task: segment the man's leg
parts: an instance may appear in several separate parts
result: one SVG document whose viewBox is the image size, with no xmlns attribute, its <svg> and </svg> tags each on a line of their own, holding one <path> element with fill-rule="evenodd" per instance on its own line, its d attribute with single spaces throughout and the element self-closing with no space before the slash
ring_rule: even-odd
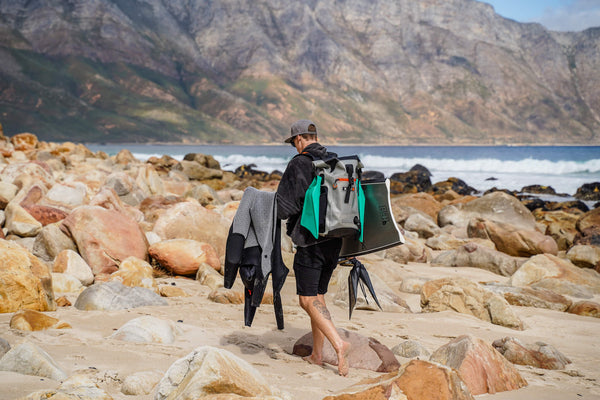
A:
<svg viewBox="0 0 600 400">
<path fill-rule="evenodd" d="M 301 307 L 306 311 L 310 318 L 313 337 L 313 352 L 310 361 L 317 363 L 322 363 L 322 353 L 324 337 L 327 337 L 336 352 L 338 359 L 338 370 L 340 375 L 344 376 L 348 374 L 349 368 L 347 358 L 347 354 L 350 348 L 350 343 L 343 340 L 338 333 L 333 323 L 329 312 L 326 306 L 324 297 L 323 295 L 313 296 L 303 296 L 299 295 L 299 300 Z"/>
</svg>

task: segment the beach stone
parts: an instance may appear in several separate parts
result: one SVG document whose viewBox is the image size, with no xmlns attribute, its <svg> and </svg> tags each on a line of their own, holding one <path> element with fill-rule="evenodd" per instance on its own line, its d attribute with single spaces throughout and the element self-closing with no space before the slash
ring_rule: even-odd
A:
<svg viewBox="0 0 600 400">
<path fill-rule="evenodd" d="M 506 299 L 509 304 L 516 306 L 541 308 L 564 312 L 572 305 L 572 301 L 564 296 L 547 289 L 541 288 L 503 286 L 501 285 L 491 284 L 485 286 L 488 290 L 501 295 Z"/>
<path fill-rule="evenodd" d="M 56 299 L 56 303 L 57 307 L 68 307 L 72 305 L 72 303 L 64 296 L 62 296 Z"/>
<path fill-rule="evenodd" d="M 341 391 L 336 395 L 326 396 L 322 400 L 414 400 L 470 400 L 474 399 L 456 370 L 440 364 L 419 360 L 412 360 L 397 371 L 382 375 L 378 377 L 365 379 Z"/>
<path fill-rule="evenodd" d="M 363 260 L 363 263 L 369 272 L 369 277 L 373 286 L 376 295 L 383 311 L 385 312 L 410 313 L 411 311 L 407 303 L 390 288 L 373 270 L 373 268 L 369 268 L 369 262 Z M 339 267 L 335 269 L 332 283 L 336 282 L 337 288 L 334 298 L 334 304 L 345 309 L 349 309 L 349 291 L 348 278 L 351 268 L 349 267 Z M 359 288 L 357 289 L 355 310 L 370 310 L 377 311 L 380 310 L 367 289 L 368 303 Z"/>
<path fill-rule="evenodd" d="M 245 300 L 244 297 L 244 293 L 234 290 L 227 289 L 223 287 L 219 287 L 208 294 L 208 299 L 216 303 L 221 304 L 243 304 Z"/>
<path fill-rule="evenodd" d="M 351 343 L 350 351 L 347 356 L 349 367 L 374 371 L 379 372 L 389 372 L 398 370 L 400 364 L 390 349 L 373 338 L 364 336 L 341 328 L 337 328 L 338 333 L 343 340 Z M 303 357 L 311 354 L 313 345 L 311 331 L 296 341 L 293 347 L 292 355 L 293 354 Z M 325 340 L 323 347 L 323 362 L 334 366 L 338 365 L 337 355 L 333 347 L 328 340 Z"/>
<path fill-rule="evenodd" d="M 429 218 L 426 218 L 419 214 L 411 214 L 404 223 L 404 229 L 415 232 L 422 238 L 426 239 L 434 236 L 440 232 L 440 228 Z"/>
<path fill-rule="evenodd" d="M 20 151 L 24 151 L 31 150 L 35 149 L 38 143 L 37 135 L 30 133 L 20 133 L 10 137 L 10 141 L 13 145 L 15 150 Z"/>
<path fill-rule="evenodd" d="M 8 341 L 5 339 L 1 337 L 0 338 L 0 359 L 9 351 L 11 347 Z"/>
<path fill-rule="evenodd" d="M 438 264 L 451 267 L 469 267 L 487 270 L 496 274 L 504 276 L 511 276 L 518 268 L 523 261 L 515 258 L 495 250 L 471 242 L 462 246 L 455 250 L 451 250 L 440 253 L 435 258 L 431 260 L 431 264 Z"/>
<path fill-rule="evenodd" d="M 43 201 L 49 205 L 54 205 L 58 207 L 63 207 L 68 209 L 72 209 L 85 204 L 87 196 L 87 187 L 81 182 L 73 182 L 71 183 L 56 183 L 49 189 L 44 198 Z"/>
<path fill-rule="evenodd" d="M 79 279 L 69 274 L 61 273 L 52 273 L 52 279 L 53 289 L 55 297 L 69 293 L 79 293 L 83 287 Z"/>
<path fill-rule="evenodd" d="M 154 398 L 156 400 L 162 400 L 180 398 L 199 399 L 209 395 L 226 394 L 238 395 L 240 397 L 266 397 L 274 394 L 267 382 L 254 367 L 244 360 L 225 350 L 208 346 L 201 346 L 182 358 L 174 362 L 168 369 L 158 384 Z"/>
<path fill-rule="evenodd" d="M 530 286 L 536 288 L 545 288 L 561 294 L 582 298 L 590 298 L 595 294 L 600 293 L 600 274 L 593 270 L 578 268 L 569 261 L 557 257 L 549 254 L 543 254 L 532 257 L 528 260 L 514 273 L 509 282 L 510 285 L 519 287 Z"/>
<path fill-rule="evenodd" d="M 426 348 L 417 341 L 413 340 L 407 340 L 395 346 L 391 349 L 394 354 L 406 358 L 420 358 L 420 357 L 428 359 L 431 354 Z"/>
<path fill-rule="evenodd" d="M 49 188 L 55 183 L 54 179 L 49 168 L 43 163 L 35 161 L 29 162 L 17 162 L 11 163 L 5 166 L 0 173 L 0 180 L 6 183 L 10 183 L 22 188 L 28 186 L 20 184 L 21 180 L 25 180 L 31 184 L 36 183 L 41 184 Z"/>
<path fill-rule="evenodd" d="M 545 234 L 552 237 L 556 241 L 559 250 L 568 250 L 572 245 L 577 232 L 576 223 L 579 217 L 578 215 L 561 211 L 553 211 L 549 212 L 541 211 L 534 212 L 536 220 L 546 226 Z"/>
<path fill-rule="evenodd" d="M 138 161 L 133 155 L 130 150 L 126 149 L 121 149 L 114 157 L 114 159 L 115 163 L 123 165 L 139 163 L 139 159 Z"/>
<path fill-rule="evenodd" d="M 41 312 L 32 310 L 20 310 L 13 315 L 9 324 L 10 328 L 25 331 L 37 331 L 49 329 L 63 329 L 72 328 L 71 325 L 56 318 L 47 315 Z"/>
<path fill-rule="evenodd" d="M 27 375 L 44 377 L 59 381 L 66 379 L 68 375 L 65 370 L 58 366 L 48 353 L 36 345 L 28 341 L 24 341 L 10 349 L 0 360 L 0 371 L 9 371 Z"/>
<path fill-rule="evenodd" d="M 521 230 L 535 230 L 537 226 L 535 219 L 531 212 L 515 197 L 502 192 L 493 192 L 480 197 L 466 203 L 459 203 L 446 206 L 438 213 L 438 224 L 441 228 L 447 225 L 467 226 L 472 218 L 479 218 L 502 223 L 509 224 Z"/>
<path fill-rule="evenodd" d="M 596 208 L 579 217 L 576 224 L 577 229 L 581 232 L 587 229 L 600 227 L 600 208 Z"/>
<path fill-rule="evenodd" d="M 125 259 L 119 266 L 119 270 L 113 273 L 109 276 L 108 281 L 117 281 L 128 287 L 141 287 L 151 289 L 158 292 L 157 285 L 153 276 L 154 271 L 151 265 L 147 262 L 136 257 L 130 256 Z"/>
<path fill-rule="evenodd" d="M 128 287 L 117 281 L 111 281 L 113 282 L 97 283 L 85 289 L 78 297 L 74 306 L 80 310 L 102 310 L 106 311 L 127 309 L 146 306 L 165 306 L 169 304 L 166 301 L 153 291 L 149 289 L 138 287 Z"/>
<path fill-rule="evenodd" d="M 168 155 L 163 155 L 159 158 L 155 156 L 151 156 L 147 161 L 148 164 L 152 165 L 159 175 L 164 175 L 168 173 L 173 167 L 179 163 L 179 161 L 172 157 Z"/>
<path fill-rule="evenodd" d="M 62 222 L 61 228 L 73 238 L 81 255 L 91 268 L 95 276 L 101 274 L 109 274 L 116 271 L 120 262 L 130 256 L 134 256 L 143 260 L 147 260 L 147 243 L 144 234 L 135 220 L 125 214 L 97 206 L 81 206 L 72 211 L 70 215 Z"/>
<path fill-rule="evenodd" d="M 159 195 L 164 195 L 165 191 L 163 181 L 160 176 L 157 172 L 155 168 L 150 164 L 140 165 L 137 169 L 137 173 L 135 177 L 135 182 L 141 191 L 145 194 L 144 199 L 150 196 Z"/>
<path fill-rule="evenodd" d="M 146 196 L 143 192 L 137 185 L 133 177 L 124 172 L 116 172 L 109 175 L 106 180 L 105 185 L 109 188 L 113 189 L 121 201 L 132 206 L 137 206 Z"/>
<path fill-rule="evenodd" d="M 200 153 L 189 153 L 184 156 L 183 160 L 188 161 L 194 161 L 208 168 L 217 169 L 221 169 L 220 163 L 211 155 L 208 155 Z"/>
<path fill-rule="evenodd" d="M 495 244 L 491 240 L 475 238 L 470 238 L 466 239 L 462 238 L 458 238 L 452 235 L 447 233 L 441 232 L 435 236 L 428 238 L 426 242 L 425 241 L 426 246 L 434 250 L 454 250 L 460 248 L 460 247 L 472 242 L 477 244 L 479 246 L 485 247 L 489 249 L 495 250 L 496 248 Z"/>
<path fill-rule="evenodd" d="M 156 195 L 145 198 L 139 205 L 139 209 L 143 214 L 145 220 L 152 223 L 156 222 L 159 216 L 163 214 L 167 209 L 171 207 L 175 204 L 182 202 L 184 199 L 180 197 L 172 196 L 162 196 Z"/>
<path fill-rule="evenodd" d="M 589 245 L 600 246 L 600 226 L 596 226 L 587 228 L 577 233 L 573 241 L 573 245 Z"/>
<path fill-rule="evenodd" d="M 71 238 L 62 231 L 59 223 L 44 226 L 37 235 L 34 242 L 32 252 L 35 256 L 47 262 L 53 262 L 55 259 L 62 251 L 67 250 L 76 251 L 77 247 Z"/>
<path fill-rule="evenodd" d="M 110 336 L 110 338 L 124 341 L 142 343 L 155 343 L 170 344 L 174 343 L 176 337 L 181 334 L 181 330 L 174 321 L 165 320 L 150 316 L 142 316 L 129 321 L 122 326 Z"/>
<path fill-rule="evenodd" d="M 190 180 L 196 180 L 200 181 L 212 179 L 221 179 L 223 176 L 223 171 L 219 169 L 209 168 L 200 164 L 199 162 L 183 160 L 172 168 L 175 170 L 179 170 L 183 172 Z"/>
<path fill-rule="evenodd" d="M 19 400 L 105 400 L 113 400 L 113 397 L 97 386 L 95 379 L 84 373 L 82 374 L 76 374 L 71 376 L 62 383 L 57 389 L 49 390 L 43 390 L 32 393 Z"/>
<path fill-rule="evenodd" d="M 48 267 L 27 250 L 15 243 L 0 239 L 0 299 L 0 313 L 14 312 L 20 309 L 27 309 L 41 311 L 55 311 L 56 307 L 52 286 L 52 278 Z"/>
<path fill-rule="evenodd" d="M 594 182 L 592 183 L 587 183 L 578 188 L 574 196 L 576 198 L 581 200 L 590 201 L 600 201 L 600 182 Z"/>
<path fill-rule="evenodd" d="M 431 179 L 430 181 L 431 173 L 427 168 L 419 164 L 415 164 L 410 170 L 404 173 L 395 173 L 390 176 L 391 192 L 394 193 L 409 193 L 426 192 L 431 186 Z"/>
<path fill-rule="evenodd" d="M 567 312 L 578 315 L 591 317 L 600 318 L 600 304 L 595 302 L 589 301 L 580 301 L 571 305 L 567 311 Z"/>
<path fill-rule="evenodd" d="M 140 222 L 144 220 L 144 216 L 142 212 L 135 207 L 124 203 L 117 194 L 114 189 L 103 185 L 99 190 L 89 201 L 89 206 L 98 206 L 110 210 L 114 210 L 130 217 L 136 222 Z"/>
<path fill-rule="evenodd" d="M 218 272 L 210 265 L 203 261 L 199 266 L 196 275 L 195 279 L 201 284 L 208 287 L 213 290 L 224 286 L 224 277 Z"/>
<path fill-rule="evenodd" d="M 401 245 L 385 250 L 385 258 L 401 264 L 406 264 L 410 262 L 423 263 L 427 263 L 432 257 L 432 251 L 420 241 L 417 239 L 413 239 L 405 235 L 405 243 Z"/>
<path fill-rule="evenodd" d="M 589 268 L 596 269 L 596 271 L 600 272 L 600 247 L 596 246 L 586 245 L 575 245 L 569 249 L 569 250 L 566 254 L 567 258 L 575 265 L 582 268 Z"/>
<path fill-rule="evenodd" d="M 189 294 L 183 289 L 175 286 L 169 285 L 160 285 L 159 288 L 159 294 L 163 297 L 189 297 Z"/>
<path fill-rule="evenodd" d="M 225 254 L 225 245 L 231 222 L 217 213 L 207 209 L 194 200 L 178 203 L 167 209 L 157 220 L 154 226 L 153 231 L 159 235 L 163 240 L 176 239 L 190 239 L 207 243 L 213 246 L 216 251 L 219 258 L 223 258 Z"/>
<path fill-rule="evenodd" d="M 473 316 L 484 321 L 518 330 L 523 330 L 523 323 L 514 313 L 505 299 L 499 295 L 485 289 L 481 286 L 464 278 L 443 278 L 426 282 L 422 287 L 420 304 L 423 312 L 437 312 L 449 310 Z"/>
<path fill-rule="evenodd" d="M 68 215 L 68 213 L 60 209 L 43 205 L 35 204 L 29 205 L 22 205 L 23 209 L 43 226 L 61 221 Z"/>
<path fill-rule="evenodd" d="M 17 186 L 11 183 L 0 181 L 0 209 L 4 210 L 6 206 L 16 195 L 19 189 Z"/>
<path fill-rule="evenodd" d="M 420 192 L 418 193 L 404 194 L 393 198 L 392 203 L 392 207 L 401 207 L 399 206 L 411 207 L 424 213 L 430 217 L 432 221 L 437 221 L 437 214 L 444 206 L 434 198 L 431 194 Z"/>
<path fill-rule="evenodd" d="M 478 338 L 468 335 L 462 335 L 436 350 L 430 357 L 430 361 L 441 363 L 457 370 L 470 392 L 474 395 L 479 395 L 488 393 L 492 394 L 505 391 L 515 390 L 527 386 L 526 380 L 521 376 L 516 368 L 491 345 Z"/>
<path fill-rule="evenodd" d="M 531 366 L 537 368 L 553 370 L 560 370 L 565 369 L 566 365 L 572 363 L 569 359 L 552 346 L 542 342 L 537 342 L 534 344 L 525 344 L 514 337 L 504 337 L 506 338 L 495 340 L 492 345 L 500 353 L 509 361 L 514 364 Z"/>
<path fill-rule="evenodd" d="M 421 293 L 422 287 L 429 279 L 423 277 L 413 276 L 403 276 L 401 285 L 399 290 L 406 293 L 419 294 Z"/>
<path fill-rule="evenodd" d="M 222 203 L 216 191 L 212 188 L 206 184 L 196 184 L 183 196 L 193 198 L 199 202 L 202 206 L 213 205 L 218 205 Z"/>
<path fill-rule="evenodd" d="M 433 184 L 429 191 L 436 195 L 449 192 L 453 192 L 462 196 L 470 195 L 478 191 L 467 184 L 462 180 L 458 178 L 454 177 L 450 177 L 445 181 L 441 181 Z"/>
<path fill-rule="evenodd" d="M 533 255 L 546 253 L 556 255 L 558 252 L 558 246 L 552 237 L 543 234 L 535 230 L 523 230 L 505 223 L 495 222 L 479 218 L 474 218 L 469 223 L 467 229 L 469 237 L 488 239 L 492 241 L 496 246 L 497 250 L 512 256 L 519 257 L 528 257 Z"/>
<path fill-rule="evenodd" d="M 68 274 L 78 279 L 82 285 L 87 286 L 91 285 L 94 280 L 94 276 L 89 266 L 78 253 L 69 249 L 67 249 L 60 252 L 56 257 L 53 264 L 53 272 Z"/>
<path fill-rule="evenodd" d="M 126 395 L 138 396 L 151 394 L 154 388 L 163 377 L 162 371 L 154 370 L 152 371 L 147 371 L 137 372 L 126 377 L 123 381 L 120 392 Z"/>
<path fill-rule="evenodd" d="M 42 228 L 43 225 L 27 212 L 24 208 L 17 204 L 10 202 L 5 209 L 5 218 L 6 216 L 5 227 L 10 235 L 12 234 L 23 237 L 35 237 Z"/>
<path fill-rule="evenodd" d="M 170 272 L 177 275 L 191 275 L 196 273 L 200 264 L 206 263 L 216 270 L 220 270 L 220 262 L 215 250 L 210 244 L 188 239 L 171 239 L 156 243 L 150 246 L 148 250 L 150 256 L 155 260 L 164 268 Z"/>
</svg>

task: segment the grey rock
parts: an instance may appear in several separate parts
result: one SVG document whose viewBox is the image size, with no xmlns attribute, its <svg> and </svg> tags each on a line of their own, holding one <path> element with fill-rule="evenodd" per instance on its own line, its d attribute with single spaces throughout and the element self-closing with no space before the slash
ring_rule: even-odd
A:
<svg viewBox="0 0 600 400">
<path fill-rule="evenodd" d="M 50 262 L 54 260 L 55 258 L 61 251 L 66 250 L 77 251 L 77 247 L 71 238 L 64 233 L 60 228 L 60 222 L 58 223 L 51 224 L 44 226 L 35 238 L 33 245 L 32 253 L 43 260 Z"/>
<path fill-rule="evenodd" d="M 147 306 L 167 306 L 168 302 L 152 290 L 140 287 L 128 287 L 116 281 L 101 283 L 95 284 L 85 289 L 78 297 L 75 304 L 76 308 L 82 310 L 103 310 L 105 311 L 126 309 Z"/>
<path fill-rule="evenodd" d="M 407 340 L 395 346 L 391 349 L 393 353 L 401 357 L 408 358 L 428 358 L 432 354 L 417 341 L 413 340 Z"/>
<path fill-rule="evenodd" d="M 525 260 L 513 257 L 492 249 L 472 243 L 468 243 L 455 250 L 450 250 L 441 253 L 431 260 L 431 264 L 439 264 L 452 267 L 469 267 L 483 269 L 504 276 L 511 276 Z"/>
</svg>

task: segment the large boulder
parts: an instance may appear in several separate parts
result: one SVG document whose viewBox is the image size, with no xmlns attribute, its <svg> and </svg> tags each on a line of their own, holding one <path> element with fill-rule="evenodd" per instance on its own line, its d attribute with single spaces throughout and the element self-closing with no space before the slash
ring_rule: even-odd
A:
<svg viewBox="0 0 600 400">
<path fill-rule="evenodd" d="M 102 310 L 106 311 L 127 309 L 145 306 L 164 306 L 168 305 L 167 301 L 150 289 L 138 287 L 128 287 L 117 281 L 102 283 L 97 283 L 87 288 L 79 295 L 75 304 L 76 308 L 82 310 Z"/>
<path fill-rule="evenodd" d="M 40 231 L 43 225 L 22 207 L 18 204 L 12 202 L 7 205 L 5 212 L 6 219 L 5 226 L 9 234 L 12 234 L 23 237 L 35 237 Z"/>
<path fill-rule="evenodd" d="M 493 394 L 499 392 L 515 390 L 527 386 L 527 382 L 519 373 L 517 369 L 492 346 L 480 339 L 469 335 L 462 335 L 436 350 L 430 357 L 430 361 L 441 363 L 458 371 L 461 377 L 473 395 L 479 395 L 488 393 Z"/>
<path fill-rule="evenodd" d="M 82 206 L 75 209 L 62 223 L 61 228 L 72 237 L 78 248 L 81 255 L 91 268 L 95 275 L 109 274 L 116 271 L 120 262 L 131 255 L 144 260 L 148 260 L 146 237 L 136 221 L 129 216 L 120 212 L 97 206 Z"/>
<path fill-rule="evenodd" d="M 325 397 L 322 400 L 401 400 L 405 399 L 416 400 L 473 400 L 474 398 L 456 370 L 440 364 L 418 360 L 413 360 L 400 368 L 397 372 L 392 372 L 378 377 L 363 380 L 343 390 L 339 394 Z"/>
<path fill-rule="evenodd" d="M 578 268 L 569 261 L 557 257 L 549 254 L 544 254 L 532 257 L 523 264 L 513 275 L 510 279 L 510 285 L 519 287 L 530 286 L 536 288 L 546 288 L 561 294 L 566 295 L 583 298 L 590 298 L 595 294 L 600 294 L 600 274 L 594 270 Z"/>
<path fill-rule="evenodd" d="M 186 356 L 174 362 L 168 369 L 158 385 L 154 396 L 155 400 L 178 399 L 198 399 L 210 396 L 220 395 L 224 398 L 251 397 L 260 398 L 266 398 L 274 395 L 273 391 L 269 386 L 266 381 L 255 368 L 242 359 L 225 350 L 207 346 L 197 348 Z"/>
<path fill-rule="evenodd" d="M 15 243 L 0 239 L 0 299 L 0 313 L 14 312 L 20 309 L 27 309 L 41 311 L 52 311 L 57 310 L 53 292 L 51 274 L 48 267 L 27 250 Z"/>
<path fill-rule="evenodd" d="M 390 349 L 373 338 L 363 336 L 357 333 L 340 328 L 337 330 L 342 339 L 351 343 L 350 351 L 347 356 L 349 367 L 353 368 L 364 369 L 379 372 L 390 372 L 396 370 L 401 366 Z M 307 356 L 311 354 L 313 345 L 311 331 L 296 341 L 293 348 L 293 354 L 300 356 Z M 323 362 L 332 365 L 338 365 L 337 355 L 329 341 L 325 339 L 323 347 Z"/>
<path fill-rule="evenodd" d="M 501 295 L 507 300 L 509 304 L 516 306 L 542 308 L 564 312 L 572 305 L 572 301 L 564 296 L 547 289 L 542 288 L 520 287 L 507 286 L 494 284 L 488 284 L 485 288 Z"/>
<path fill-rule="evenodd" d="M 463 278 L 444 278 L 426 282 L 422 287 L 420 304 L 423 312 L 437 312 L 449 310 L 474 316 L 482 320 L 514 329 L 523 330 L 523 323 L 515 314 L 506 300 L 501 296 L 485 289 L 480 285 Z"/>
<path fill-rule="evenodd" d="M 412 207 L 428 215 L 433 221 L 437 221 L 437 213 L 444 207 L 432 195 L 420 192 L 421 193 L 407 194 L 396 196 L 392 199 L 392 208 L 394 209 L 400 207 Z"/>
<path fill-rule="evenodd" d="M 566 255 L 569 260 L 574 264 L 579 267 L 584 268 L 589 268 L 596 269 L 596 271 L 600 272 L 600 247 L 596 246 L 586 245 L 575 245 L 569 249 Z"/>
<path fill-rule="evenodd" d="M 493 342 L 493 347 L 505 357 L 509 361 L 514 364 L 531 366 L 536 368 L 557 370 L 555 369 L 564 369 L 571 361 L 565 356 L 552 346 L 542 342 L 537 342 L 534 344 L 525 344 L 516 338 L 512 337 L 507 337 Z"/>
<path fill-rule="evenodd" d="M 478 217 L 497 222 L 506 223 L 524 230 L 535 230 L 537 226 L 535 219 L 531 212 L 515 197 L 502 192 L 494 192 L 485 195 L 480 198 L 468 202 L 449 205 L 443 208 L 438 214 L 438 225 L 442 227 L 447 225 L 466 226 L 472 218 Z"/>
<path fill-rule="evenodd" d="M 488 239 L 495 243 L 497 250 L 509 255 L 519 257 L 528 257 L 533 255 L 546 253 L 556 255 L 558 252 L 558 246 L 552 237 L 543 234 L 536 230 L 526 230 L 518 228 L 509 224 L 487 220 L 480 218 L 474 218 L 469 222 L 467 230 L 469 237 Z"/>
<path fill-rule="evenodd" d="M 580 301 L 571 305 L 567 311 L 567 312 L 578 315 L 591 317 L 600 318 L 600 304 L 596 302 L 590 301 Z"/>
<path fill-rule="evenodd" d="M 483 269 L 504 276 L 510 276 L 515 272 L 522 262 L 521 260 L 484 246 L 480 246 L 473 242 L 469 242 L 455 250 L 451 250 L 440 253 L 430 262 L 433 264 L 439 264 L 452 267 L 469 267 Z"/>
<path fill-rule="evenodd" d="M 178 275 L 191 275 L 196 274 L 198 268 L 202 263 L 206 263 L 216 270 L 220 270 L 220 261 L 214 248 L 209 244 L 190 239 L 171 239 L 156 243 L 150 246 L 148 250 L 150 256 L 169 272 Z"/>
<path fill-rule="evenodd" d="M 26 375 L 30 375 L 44 377 L 59 381 L 67 378 L 67 372 L 55 362 L 50 355 L 38 346 L 28 341 L 24 341 L 10 349 L 0 360 L 0 371 L 10 371 Z"/>
<path fill-rule="evenodd" d="M 131 320 L 126 323 L 111 335 L 110 338 L 131 342 L 144 343 L 157 343 L 170 344 L 174 343 L 176 337 L 181 333 L 181 329 L 177 326 L 175 322 L 169 320 L 165 320 L 150 316 L 143 316 Z"/>
</svg>

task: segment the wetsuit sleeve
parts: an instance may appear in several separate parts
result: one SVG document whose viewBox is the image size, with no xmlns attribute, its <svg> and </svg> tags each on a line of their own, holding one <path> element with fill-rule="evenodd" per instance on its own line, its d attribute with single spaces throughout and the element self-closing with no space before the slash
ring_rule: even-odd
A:
<svg viewBox="0 0 600 400">
<path fill-rule="evenodd" d="M 301 213 L 303 206 L 305 194 L 313 178 L 312 167 L 312 161 L 309 157 L 303 156 L 297 156 L 291 160 L 283 174 L 277 190 L 277 217 L 282 220 L 292 217 Z"/>
</svg>

